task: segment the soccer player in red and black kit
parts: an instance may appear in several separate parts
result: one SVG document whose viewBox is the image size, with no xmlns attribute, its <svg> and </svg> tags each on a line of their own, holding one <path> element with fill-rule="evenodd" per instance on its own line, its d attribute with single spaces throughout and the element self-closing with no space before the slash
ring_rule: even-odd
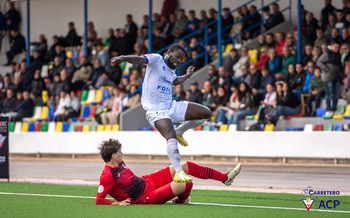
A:
<svg viewBox="0 0 350 218">
<path fill-rule="evenodd" d="M 121 144 L 118 140 L 110 139 L 107 141 L 103 141 L 99 148 L 101 157 L 106 163 L 105 167 L 100 178 L 100 184 L 98 188 L 98 192 L 96 198 L 96 204 L 117 205 L 142 204 L 163 204 L 172 199 L 174 203 L 188 203 L 190 200 L 189 196 L 193 185 L 193 183 L 176 183 L 172 181 L 175 174 L 175 170 L 173 166 L 166 167 L 154 173 L 140 177 L 135 176 L 133 172 L 126 166 L 122 158 Z M 241 164 L 239 164 L 231 171 L 226 174 L 215 170 L 208 167 L 200 166 L 194 163 L 188 161 L 181 164 L 185 173 L 201 179 L 211 179 L 223 182 L 226 185 L 230 185 L 241 170 Z M 112 201 L 105 198 L 107 193 L 117 201 Z"/>
</svg>

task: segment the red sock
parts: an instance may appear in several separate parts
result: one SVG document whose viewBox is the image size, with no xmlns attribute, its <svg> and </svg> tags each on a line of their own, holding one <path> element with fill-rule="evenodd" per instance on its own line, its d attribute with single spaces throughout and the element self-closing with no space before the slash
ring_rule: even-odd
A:
<svg viewBox="0 0 350 218">
<path fill-rule="evenodd" d="M 222 182 L 226 181 L 227 177 L 227 174 L 222 173 L 218 171 L 208 167 L 201 166 L 189 161 L 187 161 L 187 163 L 189 171 L 189 175 L 191 175 L 197 178 L 204 179 L 210 179 L 217 180 Z"/>
<path fill-rule="evenodd" d="M 184 193 L 182 193 L 182 194 L 178 196 L 177 201 L 179 203 L 184 203 L 184 202 L 190 195 L 191 190 L 193 185 L 192 181 L 191 183 L 186 183 L 186 187 Z"/>
</svg>

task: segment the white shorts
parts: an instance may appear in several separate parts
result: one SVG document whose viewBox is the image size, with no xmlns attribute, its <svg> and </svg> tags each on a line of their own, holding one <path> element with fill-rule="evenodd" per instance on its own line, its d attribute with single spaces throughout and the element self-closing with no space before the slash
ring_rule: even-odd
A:
<svg viewBox="0 0 350 218">
<path fill-rule="evenodd" d="M 149 122 L 151 126 L 155 128 L 155 122 L 161 119 L 167 119 L 165 118 L 171 119 L 173 123 L 180 123 L 185 121 L 185 117 L 188 105 L 189 102 L 185 101 L 178 102 L 174 101 L 172 103 L 172 107 L 168 110 L 150 111 L 149 109 L 146 113 L 146 118 Z"/>
</svg>

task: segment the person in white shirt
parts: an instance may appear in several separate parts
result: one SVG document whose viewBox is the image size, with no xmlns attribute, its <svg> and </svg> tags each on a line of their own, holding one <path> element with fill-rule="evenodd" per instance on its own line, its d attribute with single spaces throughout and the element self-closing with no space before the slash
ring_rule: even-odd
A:
<svg viewBox="0 0 350 218">
<path fill-rule="evenodd" d="M 131 55 L 125 56 L 119 56 L 111 58 L 111 65 L 114 66 L 124 61 L 134 64 L 146 64 L 146 73 L 143 84 L 141 103 L 146 112 L 146 117 L 150 124 L 157 129 L 160 133 L 167 141 L 167 153 L 176 171 L 174 182 L 191 182 L 193 179 L 186 175 L 181 166 L 180 161 L 180 156 L 177 144 L 177 140 L 183 147 L 188 145 L 187 141 L 182 136 L 184 132 L 190 129 L 202 124 L 211 117 L 211 111 L 206 107 L 196 103 L 184 101 L 178 102 L 172 100 L 172 85 L 180 85 L 194 74 L 194 66 L 188 66 L 187 73 L 181 76 L 177 77 L 175 70 L 182 62 L 185 57 L 185 50 L 180 44 L 173 44 L 169 48 L 164 57 L 158 54 L 149 54 L 142 56 Z M 172 122 L 177 123 L 185 122 L 175 130 Z"/>
<path fill-rule="evenodd" d="M 65 92 L 67 91 L 61 90 L 60 93 L 60 97 L 58 105 L 56 111 L 54 113 L 54 121 L 56 121 L 61 120 L 62 116 L 66 115 L 67 112 L 66 109 L 67 108 L 70 106 L 71 102 L 70 96 Z"/>
</svg>

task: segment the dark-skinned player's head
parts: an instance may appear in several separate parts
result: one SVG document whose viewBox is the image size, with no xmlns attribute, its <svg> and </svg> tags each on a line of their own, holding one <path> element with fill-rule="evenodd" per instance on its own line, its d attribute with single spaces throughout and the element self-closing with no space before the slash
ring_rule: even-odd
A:
<svg viewBox="0 0 350 218">
<path fill-rule="evenodd" d="M 99 153 L 104 161 L 106 163 L 110 161 L 111 161 L 112 155 L 116 153 L 121 150 L 122 146 L 120 142 L 118 140 L 114 139 L 110 139 L 107 141 L 103 141 L 99 147 L 98 146 Z"/>
<path fill-rule="evenodd" d="M 184 47 L 179 44 L 174 44 L 169 47 L 165 57 L 165 59 L 171 69 L 175 69 L 177 67 L 181 64 L 182 64 L 182 60 L 184 59 L 186 53 Z"/>
</svg>

